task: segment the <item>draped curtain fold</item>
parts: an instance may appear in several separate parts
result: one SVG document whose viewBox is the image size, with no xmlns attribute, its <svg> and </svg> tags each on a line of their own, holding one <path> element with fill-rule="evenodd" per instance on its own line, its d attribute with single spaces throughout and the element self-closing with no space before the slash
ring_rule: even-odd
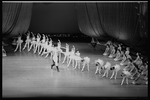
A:
<svg viewBox="0 0 150 100">
<path fill-rule="evenodd" d="M 81 32 L 89 36 L 101 39 L 107 40 L 111 38 L 107 38 L 110 37 L 119 41 L 123 42 L 123 43 L 132 47 L 139 45 L 144 45 L 140 42 L 144 40 L 143 39 L 142 34 L 143 36 L 144 32 L 140 32 L 141 28 L 141 27 L 140 23 L 141 19 L 139 12 L 139 7 L 140 9 L 139 3 L 82 3 L 78 4 L 77 2 L 76 7 L 77 15 L 79 30 L 80 28 Z M 145 42 L 141 42 L 143 43 Z"/>
<path fill-rule="evenodd" d="M 32 3 L 2 3 L 2 34 L 3 38 L 7 38 L 18 35 L 20 32 L 20 34 L 24 34 L 28 30 L 30 23 L 32 11 Z"/>
</svg>

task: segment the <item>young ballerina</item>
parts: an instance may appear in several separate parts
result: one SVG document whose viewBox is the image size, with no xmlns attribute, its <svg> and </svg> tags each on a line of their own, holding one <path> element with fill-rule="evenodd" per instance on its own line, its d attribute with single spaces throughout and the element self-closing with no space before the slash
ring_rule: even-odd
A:
<svg viewBox="0 0 150 100">
<path fill-rule="evenodd" d="M 144 78 L 145 84 L 148 84 L 148 61 L 147 61 L 144 66 L 146 67 L 142 70 L 141 75 L 145 77 Z"/>
<path fill-rule="evenodd" d="M 43 36 L 42 37 L 41 44 L 41 48 L 39 54 L 40 55 L 41 54 L 42 56 L 42 52 L 44 48 L 46 40 L 46 38 L 44 34 L 42 34 Z"/>
<path fill-rule="evenodd" d="M 119 44 L 116 54 L 116 58 L 115 56 L 114 61 L 117 61 L 121 59 L 119 59 L 121 56 L 121 45 Z"/>
<path fill-rule="evenodd" d="M 101 74 L 101 69 L 104 69 L 104 61 L 102 59 L 99 59 L 95 60 L 96 69 L 95 73 L 96 75 L 99 71 L 99 74 Z"/>
<path fill-rule="evenodd" d="M 142 63 L 142 59 L 141 61 L 142 56 L 141 58 L 139 53 L 136 53 L 137 57 L 136 58 L 133 62 L 134 63 L 137 65 L 143 64 Z"/>
<path fill-rule="evenodd" d="M 118 64 L 115 65 L 110 68 L 110 70 L 113 70 L 112 76 L 109 78 L 112 79 L 115 74 L 115 77 L 114 77 L 116 80 L 118 72 L 121 68 L 122 67 Z"/>
<path fill-rule="evenodd" d="M 37 50 L 39 54 L 40 50 L 40 43 L 41 37 L 39 33 L 37 35 L 37 39 L 36 40 L 34 53 L 36 53 Z"/>
<path fill-rule="evenodd" d="M 29 50 L 29 52 L 32 48 L 33 46 L 33 52 L 35 49 L 36 38 L 32 32 L 31 31 L 32 35 L 31 44 Z"/>
<path fill-rule="evenodd" d="M 124 63 L 129 56 L 130 50 L 129 52 L 129 47 L 127 47 L 122 61 L 121 61 L 120 65 L 124 65 Z"/>
<path fill-rule="evenodd" d="M 75 63 L 75 68 L 73 69 L 76 69 L 78 67 L 80 70 L 80 65 L 82 58 L 81 59 L 79 50 L 76 50 L 75 57 L 74 56 L 75 61 L 76 65 Z"/>
<path fill-rule="evenodd" d="M 105 65 L 104 66 L 105 71 L 102 77 L 106 76 L 107 78 L 108 76 L 108 74 L 111 67 L 111 63 L 107 61 Z"/>
<path fill-rule="evenodd" d="M 104 53 L 102 54 L 105 56 L 109 55 L 110 47 L 112 43 L 110 42 L 112 41 L 109 41 L 105 44 L 103 45 L 106 45 L 106 48 Z"/>
<path fill-rule="evenodd" d="M 80 61 L 83 63 L 82 71 L 81 69 L 82 73 L 85 67 L 86 65 L 87 67 L 88 72 L 89 70 L 90 58 L 88 57 L 84 57 L 83 60 Z"/>
<path fill-rule="evenodd" d="M 61 51 L 61 43 L 59 39 L 57 45 L 58 45 L 57 48 L 58 49 Z M 59 62 L 61 62 L 61 52 L 59 52 Z"/>
<path fill-rule="evenodd" d="M 75 47 L 73 46 L 70 53 L 69 57 L 69 61 L 67 66 L 68 68 L 72 61 L 72 65 L 74 68 L 74 59 L 75 51 Z"/>
<path fill-rule="evenodd" d="M 18 37 L 16 49 L 13 51 L 16 52 L 19 47 L 19 49 L 20 53 L 21 52 L 21 48 L 23 41 L 21 38 L 22 38 L 20 32 Z"/>
<path fill-rule="evenodd" d="M 133 64 L 131 60 L 125 68 L 124 67 L 121 75 L 123 77 L 122 80 L 121 84 L 122 86 L 125 80 L 126 80 L 126 84 L 128 84 L 128 80 L 129 78 L 132 79 L 133 77 L 137 72 L 137 70 Z"/>
<path fill-rule="evenodd" d="M 65 47 L 66 52 L 65 50 L 64 55 L 65 56 L 63 62 L 61 63 L 64 63 L 67 59 L 67 65 L 69 61 L 69 57 L 70 53 L 69 50 L 69 46 L 66 42 L 66 49 Z"/>
<path fill-rule="evenodd" d="M 41 55 L 42 57 L 45 53 L 46 54 L 45 58 L 47 58 L 50 53 L 52 55 L 53 48 L 54 48 L 52 43 L 49 43 L 48 45 L 49 40 L 48 42 L 47 38 L 43 46 L 43 51 Z M 51 55 L 51 57 L 52 57 L 52 56 Z"/>
<path fill-rule="evenodd" d="M 26 38 L 25 44 L 22 50 L 23 50 L 27 47 L 28 52 L 29 50 L 29 49 L 31 41 L 30 36 L 30 32 L 28 31 Z"/>
<path fill-rule="evenodd" d="M 115 54 L 115 46 L 112 45 L 112 49 L 109 56 L 107 57 L 112 58 L 113 58 Z"/>
</svg>

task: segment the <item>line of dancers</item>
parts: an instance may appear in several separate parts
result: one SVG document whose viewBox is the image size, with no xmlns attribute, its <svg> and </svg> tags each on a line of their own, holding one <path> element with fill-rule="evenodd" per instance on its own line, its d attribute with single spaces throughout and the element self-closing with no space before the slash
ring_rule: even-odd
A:
<svg viewBox="0 0 150 100">
<path fill-rule="evenodd" d="M 148 84 L 148 62 L 146 59 L 145 62 L 141 54 L 137 52 L 136 55 L 137 56 L 135 60 L 134 61 L 130 54 L 130 48 L 128 47 L 126 47 L 126 51 L 122 50 L 122 44 L 112 43 L 114 42 L 109 41 L 105 44 L 106 46 L 106 48 L 104 53 L 103 54 L 104 56 L 108 56 L 109 58 L 113 58 L 115 62 L 116 61 L 120 61 L 120 63 L 115 65 L 109 69 L 107 70 L 113 70 L 113 74 L 112 75 L 110 78 L 110 79 L 113 78 L 114 74 L 115 73 L 116 73 L 115 78 L 116 80 L 117 73 L 120 69 L 121 71 L 121 65 L 123 68 L 121 76 L 123 77 L 122 80 L 121 84 L 122 86 L 125 80 L 127 85 L 128 83 L 128 79 L 133 79 L 132 84 L 136 84 L 137 80 L 138 81 L 141 77 L 144 82 L 145 80 L 145 84 Z M 104 65 L 104 61 L 100 60 L 98 61 L 97 61 L 102 68 Z"/>
<path fill-rule="evenodd" d="M 130 55 L 130 48 L 128 47 L 127 46 L 125 51 L 122 50 L 122 44 L 113 43 L 110 41 L 109 41 L 104 45 L 106 45 L 106 49 L 103 55 L 114 59 L 114 61 L 120 61 L 120 63 L 119 64 L 111 65 L 112 64 L 108 61 L 104 62 L 104 60 L 100 59 L 95 60 L 95 62 L 92 62 L 95 64 L 96 68 L 95 74 L 102 74 L 101 70 L 104 70 L 102 77 L 108 77 L 109 71 L 110 70 L 114 71 L 113 72 L 110 78 L 111 79 L 114 77 L 116 80 L 117 78 L 118 71 L 122 71 L 121 77 L 122 75 L 122 80 L 121 84 L 122 86 L 125 80 L 128 85 L 128 79 L 132 79 L 134 81 L 131 83 L 135 84 L 136 81 L 142 76 L 144 76 L 145 83 L 148 84 L 148 61 L 143 63 L 142 58 L 137 52 L 137 57 L 134 61 Z M 53 63 L 51 66 L 52 69 L 55 65 L 56 67 L 58 72 L 60 71 L 58 66 L 59 66 L 60 61 L 61 63 L 62 54 L 64 55 L 64 59 L 62 60 L 62 64 L 67 63 L 67 67 L 69 67 L 71 64 L 74 69 L 79 69 L 82 71 L 84 71 L 86 66 L 88 71 L 90 70 L 90 58 L 86 56 L 87 57 L 83 57 L 79 56 L 81 55 L 78 49 L 76 49 L 74 45 L 71 49 L 70 51 L 70 47 L 66 42 L 66 47 L 62 47 L 59 39 L 57 43 L 53 43 L 53 40 L 46 35 L 42 34 L 42 35 L 38 33 L 36 35 L 31 32 L 28 31 L 26 35 L 25 45 L 24 46 L 22 50 L 24 50 L 27 48 L 28 51 L 30 52 L 32 48 L 34 54 L 37 53 L 42 56 L 46 54 L 45 58 L 47 58 L 50 54 L 50 59 L 52 59 Z M 21 40 L 21 35 L 18 36 L 17 44 L 16 48 L 14 52 L 16 52 L 18 48 L 21 53 L 21 46 L 23 42 L 22 38 Z M 125 68 L 121 69 L 123 65 L 123 67 Z M 82 63 L 82 67 L 81 65 Z"/>
<path fill-rule="evenodd" d="M 34 32 L 30 32 L 28 31 L 26 35 L 26 38 L 24 46 L 22 50 L 21 51 L 23 40 L 21 39 L 21 35 L 18 36 L 16 41 L 16 45 L 17 45 L 14 51 L 15 52 L 19 49 L 20 53 L 23 49 L 24 51 L 27 47 L 27 51 L 29 51 L 29 53 L 32 49 L 33 50 L 33 54 L 38 53 L 38 55 L 42 55 L 40 56 L 46 55 L 45 58 L 47 58 L 50 54 L 50 59 L 52 59 L 53 63 L 51 66 L 52 69 L 55 65 L 56 67 L 58 72 L 59 72 L 59 68 L 58 66 L 61 61 L 62 56 L 61 56 L 63 53 L 64 57 L 62 64 L 63 62 L 64 64 L 67 59 L 67 67 L 69 67 L 71 63 L 75 70 L 78 67 L 80 70 L 80 64 L 82 63 L 83 66 L 82 67 L 81 71 L 83 71 L 87 65 L 87 69 L 89 72 L 89 67 L 90 59 L 89 57 L 85 57 L 81 58 L 80 55 L 80 54 L 79 50 L 76 50 L 74 46 L 73 46 L 71 50 L 70 51 L 69 46 L 66 42 L 66 47 L 62 47 L 61 44 L 60 40 L 59 39 L 57 43 L 53 43 L 52 39 L 50 38 L 46 35 L 42 34 L 42 37 L 39 33 L 35 35 L 35 34 L 32 33 Z M 65 51 L 61 50 L 64 49 Z"/>
</svg>

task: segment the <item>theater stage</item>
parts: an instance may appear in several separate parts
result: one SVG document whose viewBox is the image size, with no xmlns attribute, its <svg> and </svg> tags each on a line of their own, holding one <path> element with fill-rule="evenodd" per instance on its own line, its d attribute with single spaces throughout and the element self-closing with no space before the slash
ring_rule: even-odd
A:
<svg viewBox="0 0 150 100">
<path fill-rule="evenodd" d="M 2 60 L 2 97 L 58 97 L 72 97 L 76 96 L 97 97 L 148 97 L 148 85 L 132 85 L 130 80 L 128 85 L 124 84 L 123 86 L 119 85 L 121 84 L 121 77 L 119 72 L 118 75 L 118 79 L 117 80 L 104 77 L 101 76 L 103 75 L 94 75 L 96 68 L 94 64 L 90 64 L 90 71 L 88 72 L 86 68 L 82 73 L 79 69 L 74 70 L 70 65 L 67 69 L 66 63 L 64 64 L 59 64 L 60 72 L 57 72 L 55 68 L 53 69 L 50 68 L 51 63 L 50 59 L 45 59 L 45 58 L 33 53 L 32 51 L 28 52 L 27 50 L 22 51 L 21 54 L 18 50 L 16 53 L 13 53 L 14 48 L 8 47 L 3 47 L 5 48 L 7 53 L 7 57 L 3 57 Z M 109 61 L 113 64 L 118 63 L 120 62 L 115 62 L 110 58 L 103 56 L 102 54 L 104 51 L 105 47 L 103 46 L 97 46 L 96 51 L 92 49 L 91 45 L 87 43 L 68 43 L 72 48 L 72 45 L 79 49 L 80 53 L 81 53 L 81 57 L 87 56 L 91 58 L 91 62 L 99 58 L 103 59 L 105 61 Z M 108 77 L 112 74 L 111 70 Z M 62 43 L 62 46 L 65 46 L 65 43 Z"/>
</svg>

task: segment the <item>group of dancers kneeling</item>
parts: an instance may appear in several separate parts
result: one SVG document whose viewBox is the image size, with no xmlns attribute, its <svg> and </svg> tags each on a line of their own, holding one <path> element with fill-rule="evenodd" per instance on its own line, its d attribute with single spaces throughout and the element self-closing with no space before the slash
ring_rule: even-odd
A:
<svg viewBox="0 0 150 100">
<path fill-rule="evenodd" d="M 113 72 L 110 78 L 111 79 L 114 77 L 116 80 L 118 71 L 123 70 L 122 71 L 122 75 L 121 73 L 122 78 L 123 76 L 121 84 L 122 86 L 125 80 L 128 85 L 128 79 L 132 79 L 134 81 L 131 83 L 135 84 L 136 81 L 142 76 L 144 76 L 145 83 L 148 84 L 148 61 L 144 63 L 143 64 L 142 58 L 139 54 L 138 52 L 137 54 L 137 58 L 133 61 L 130 55 L 129 54 L 130 52 L 128 46 L 126 49 L 125 53 L 121 50 L 121 46 L 120 43 L 116 50 L 115 48 L 116 48 L 112 42 L 110 41 L 109 41 L 104 45 L 106 45 L 106 49 L 103 55 L 106 56 L 106 55 L 110 57 L 110 58 L 114 58 L 115 62 L 116 61 L 122 60 L 120 64 L 111 65 L 111 63 L 107 61 L 106 64 L 103 59 L 98 59 L 92 64 L 95 64 L 96 68 L 95 74 L 97 74 L 99 72 L 101 75 L 101 70 L 104 70 L 104 74 L 101 76 L 104 77 L 104 76 L 108 77 L 109 70 L 112 70 Z M 61 61 L 61 54 L 64 54 L 64 58 L 62 62 L 63 63 L 67 62 L 67 67 L 69 67 L 72 62 L 73 69 L 79 68 L 82 72 L 85 68 L 86 65 L 87 67 L 88 72 L 89 70 L 90 58 L 88 57 L 87 56 L 82 58 L 80 55 L 80 54 L 79 50 L 76 50 L 74 46 L 73 46 L 70 51 L 69 46 L 66 42 L 66 47 L 62 47 L 59 39 L 57 43 L 53 43 L 53 40 L 46 35 L 42 34 L 42 35 L 38 33 L 36 35 L 31 32 L 27 32 L 25 43 L 25 44 L 22 50 L 24 50 L 27 48 L 28 51 L 31 51 L 32 48 L 33 52 L 34 53 L 38 53 L 38 55 L 42 55 L 40 56 L 46 55 L 45 58 L 47 58 L 50 54 L 50 59 L 52 59 L 53 63 L 51 66 L 52 69 L 55 65 L 59 73 L 59 68 L 58 66 Z M 14 52 L 19 48 L 20 53 L 21 51 L 21 45 L 23 42 L 20 35 L 17 40 L 16 42 L 17 44 L 16 48 Z M 120 66 L 125 66 L 122 70 L 122 67 Z M 83 64 L 82 65 L 82 66 L 79 65 Z"/>
<path fill-rule="evenodd" d="M 148 63 L 147 59 L 145 62 L 141 54 L 137 52 L 136 55 L 137 56 L 135 60 L 133 60 L 130 54 L 130 50 L 128 46 L 124 52 L 122 49 L 121 44 L 114 43 L 110 41 L 109 41 L 105 44 L 106 46 L 106 48 L 104 53 L 103 54 L 104 56 L 108 56 L 109 58 L 113 58 L 115 62 L 116 61 L 121 61 L 120 63 L 113 66 L 112 67 L 109 63 L 108 65 L 110 66 L 106 69 L 114 70 L 111 77 L 110 78 L 110 79 L 113 78 L 113 77 L 116 71 L 115 79 L 116 79 L 117 73 L 120 69 L 121 71 L 121 67 L 123 68 L 122 71 L 121 76 L 123 77 L 122 80 L 121 85 L 123 85 L 123 84 L 126 79 L 126 84 L 128 84 L 128 79 L 134 80 L 132 82 L 132 84 L 136 84 L 137 80 L 138 81 L 141 77 L 142 79 L 145 83 L 146 84 L 148 84 Z M 102 68 L 104 65 L 104 61 L 102 60 L 97 61 L 101 66 Z M 109 71 L 105 72 L 108 73 L 108 72 Z M 104 72 L 104 74 L 103 77 L 105 74 Z"/>
</svg>

